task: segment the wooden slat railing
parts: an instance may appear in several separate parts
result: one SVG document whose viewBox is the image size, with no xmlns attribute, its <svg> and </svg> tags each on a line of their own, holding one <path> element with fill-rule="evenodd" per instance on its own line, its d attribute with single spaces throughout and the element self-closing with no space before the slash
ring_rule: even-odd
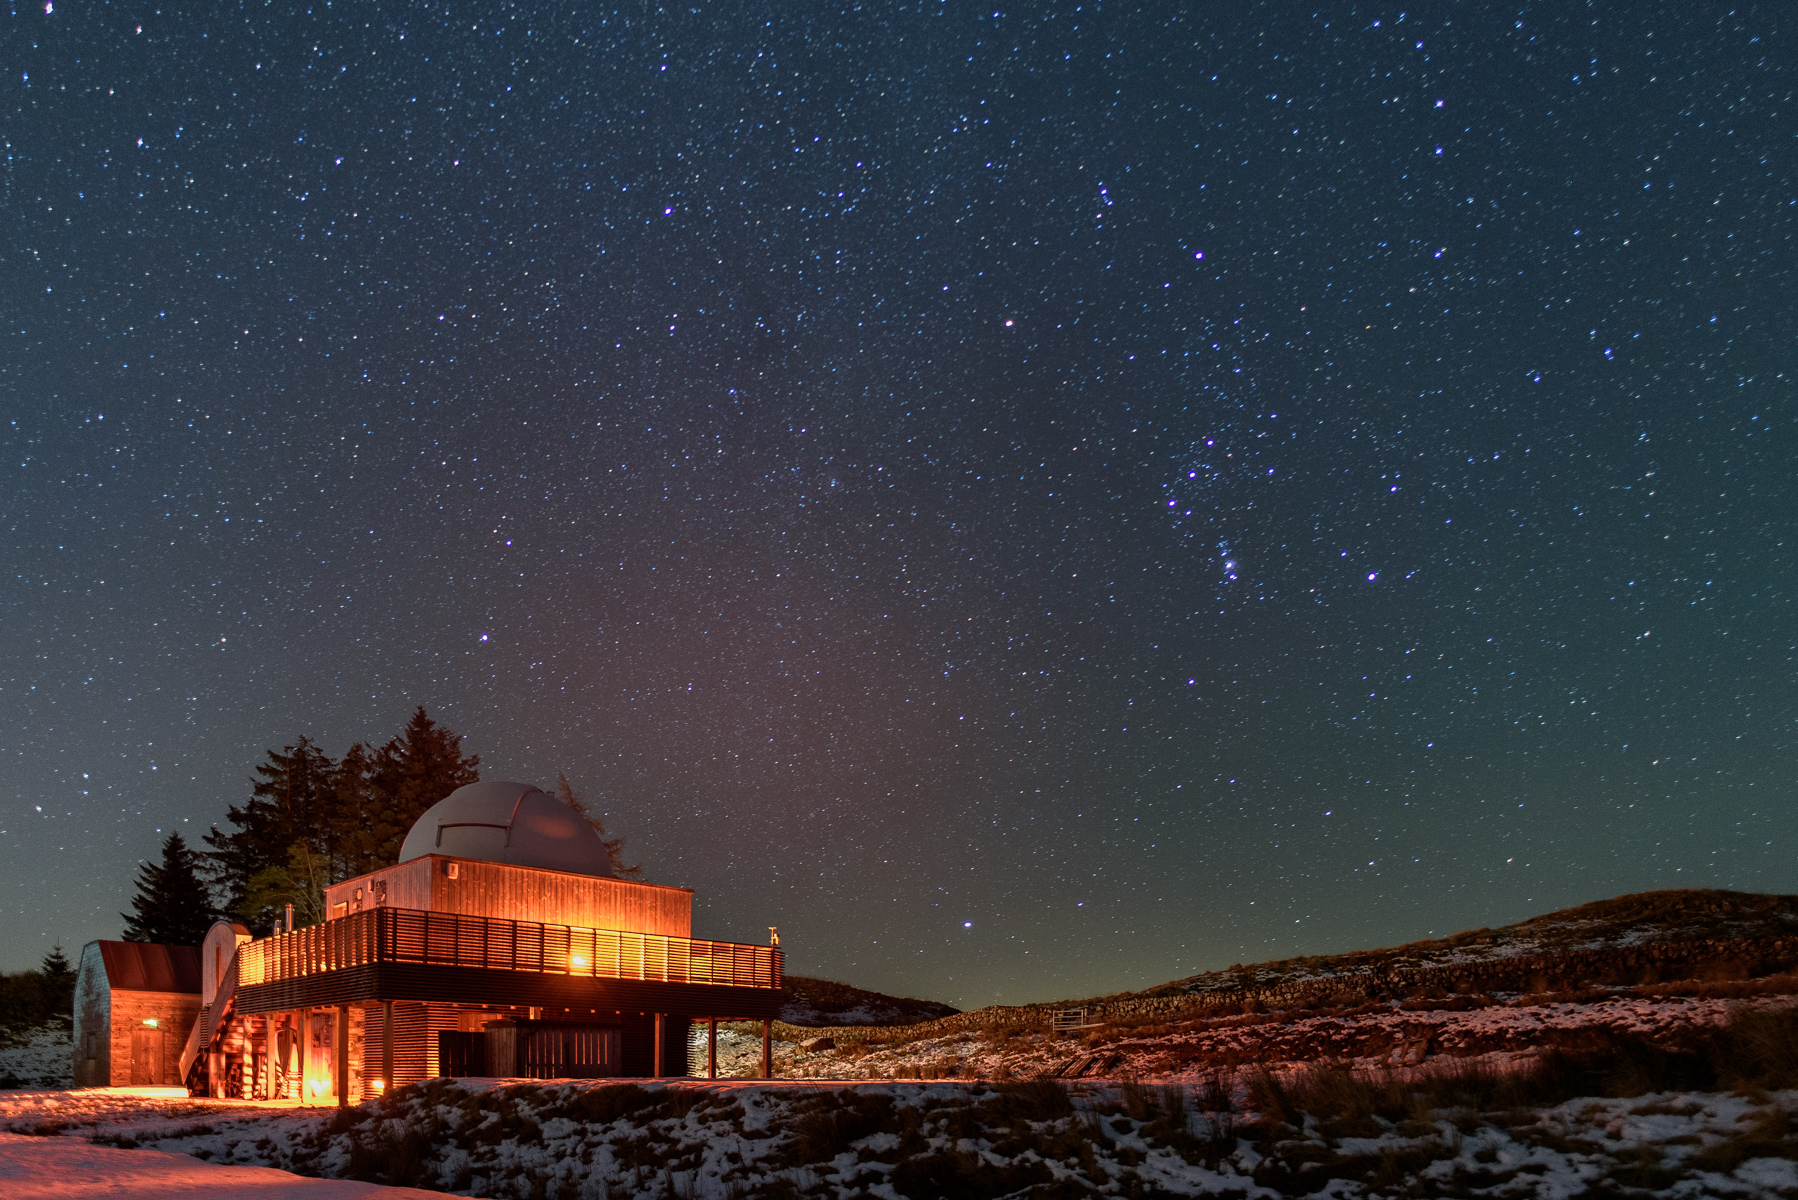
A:
<svg viewBox="0 0 1798 1200">
<path fill-rule="evenodd" d="M 481 968 L 575 976 L 776 989 L 783 985 L 783 953 L 771 947 L 383 907 L 329 920 L 321 924 L 244 944 L 238 949 L 238 986 L 249 986 L 379 963 L 402 963 Z"/>
</svg>

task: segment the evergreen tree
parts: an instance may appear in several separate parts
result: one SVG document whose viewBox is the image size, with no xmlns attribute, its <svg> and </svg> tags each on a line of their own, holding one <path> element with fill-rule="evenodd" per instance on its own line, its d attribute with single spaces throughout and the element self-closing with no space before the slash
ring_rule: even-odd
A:
<svg viewBox="0 0 1798 1200">
<path fill-rule="evenodd" d="M 625 843 L 624 837 L 608 838 L 604 823 L 575 792 L 563 773 L 559 773 L 556 793 L 559 799 L 584 819 L 598 834 L 607 854 L 614 875 L 620 878 L 640 879 L 643 873 L 641 864 L 626 866 L 624 862 L 623 848 Z"/>
<path fill-rule="evenodd" d="M 335 764 L 304 736 L 281 752 L 269 751 L 266 762 L 256 766 L 251 798 L 244 806 L 230 806 L 226 819 L 237 828 L 228 832 L 215 827 L 204 838 L 212 850 L 206 855 L 212 877 L 224 893 L 226 909 L 258 925 L 272 922 L 273 916 L 265 910 L 245 907 L 252 880 L 264 870 L 287 867 L 292 845 L 304 840 L 314 852 L 328 856 L 331 782 Z"/>
<path fill-rule="evenodd" d="M 73 980 L 75 973 L 59 942 L 43 958 L 40 971 L 46 980 L 55 981 Z"/>
<path fill-rule="evenodd" d="M 304 737 L 258 766 L 249 802 L 228 809 L 229 829 L 215 828 L 207 837 L 212 876 L 226 897 L 228 909 L 255 927 L 275 923 L 285 904 L 293 903 L 298 923 L 310 924 L 323 919 L 324 886 L 394 864 L 407 831 L 424 811 L 457 788 L 478 779 L 479 757 L 462 755 L 459 735 L 433 721 L 422 706 L 416 710 L 402 735 L 375 749 L 358 742 L 336 763 Z"/>
<path fill-rule="evenodd" d="M 44 957 L 38 973 L 42 1007 L 46 1018 L 61 1015 L 72 1016 L 75 973 L 60 944 L 56 944 Z"/>
<path fill-rule="evenodd" d="M 460 736 L 431 720 L 423 706 L 418 706 L 401 736 L 392 739 L 372 755 L 368 802 L 364 810 L 366 824 L 362 836 L 362 859 L 373 869 L 395 863 L 406 833 L 425 811 L 460 787 L 478 781 L 479 756 L 463 756 Z"/>
<path fill-rule="evenodd" d="M 207 888 L 198 874 L 203 862 L 200 855 L 187 847 L 179 833 L 171 833 L 164 844 L 160 864 L 145 862 L 140 870 L 131 914 L 120 914 L 125 920 L 124 940 L 182 945 L 199 945 L 216 917 Z"/>
</svg>

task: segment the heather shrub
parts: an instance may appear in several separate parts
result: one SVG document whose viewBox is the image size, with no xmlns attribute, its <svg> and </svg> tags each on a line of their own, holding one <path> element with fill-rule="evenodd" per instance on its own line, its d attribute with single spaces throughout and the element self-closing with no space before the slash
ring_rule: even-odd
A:
<svg viewBox="0 0 1798 1200">
<path fill-rule="evenodd" d="M 1798 1087 L 1798 1009 L 1788 1008 L 1772 1012 L 1751 1010 L 1738 1012 L 1712 1048 L 1717 1074 L 1731 1086 L 1755 1086 L 1778 1089 Z"/>
</svg>

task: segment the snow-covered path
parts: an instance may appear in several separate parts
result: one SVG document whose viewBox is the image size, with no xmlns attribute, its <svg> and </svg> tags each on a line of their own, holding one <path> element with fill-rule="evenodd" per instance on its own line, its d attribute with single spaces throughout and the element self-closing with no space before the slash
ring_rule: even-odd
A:
<svg viewBox="0 0 1798 1200">
<path fill-rule="evenodd" d="M 101 1147 L 73 1137 L 33 1137 L 0 1133 L 0 1194 L 11 1200 L 70 1200 L 93 1197 L 128 1197 L 134 1200 L 189 1200 L 197 1195 L 216 1200 L 441 1200 L 442 1193 L 348 1181 L 311 1179 L 273 1168 L 209 1164 L 191 1156 L 145 1149 L 126 1150 Z"/>
</svg>

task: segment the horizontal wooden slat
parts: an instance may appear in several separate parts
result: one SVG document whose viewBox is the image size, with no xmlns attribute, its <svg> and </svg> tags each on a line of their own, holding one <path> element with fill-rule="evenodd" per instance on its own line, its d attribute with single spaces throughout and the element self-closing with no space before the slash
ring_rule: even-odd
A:
<svg viewBox="0 0 1798 1200">
<path fill-rule="evenodd" d="M 238 984 L 247 987 L 384 963 L 406 963 L 571 976 L 778 990 L 782 985 L 783 955 L 772 947 L 698 940 L 627 931 L 594 929 L 386 907 L 347 915 L 322 924 L 242 945 L 238 952 Z"/>
</svg>

